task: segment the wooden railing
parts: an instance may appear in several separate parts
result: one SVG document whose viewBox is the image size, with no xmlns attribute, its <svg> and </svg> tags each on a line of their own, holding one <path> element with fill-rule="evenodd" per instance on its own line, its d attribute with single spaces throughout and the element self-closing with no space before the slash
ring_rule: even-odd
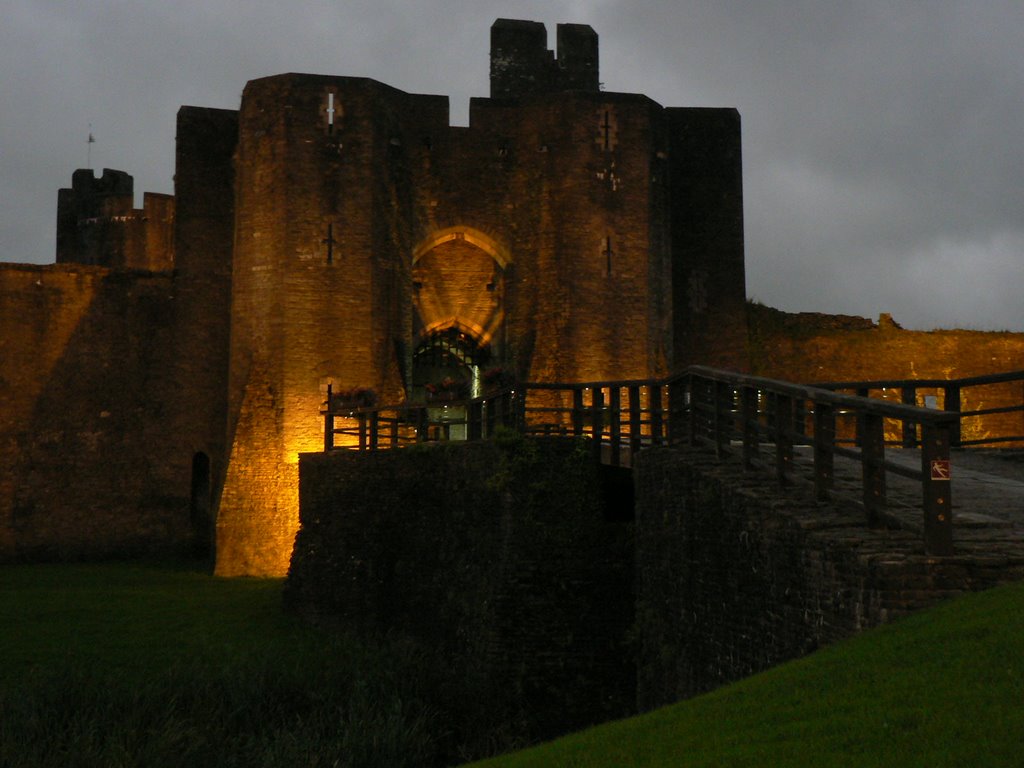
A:
<svg viewBox="0 0 1024 768">
<path fill-rule="evenodd" d="M 951 434 L 951 444 L 955 447 L 998 445 L 1020 447 L 1024 446 L 1024 370 L 1004 373 L 948 380 L 932 379 L 855 381 L 821 383 L 814 386 L 826 389 L 880 399 L 894 400 L 908 405 L 922 405 L 960 414 Z M 907 423 L 899 434 L 889 433 L 889 442 L 897 442 L 905 447 L 917 447 L 916 434 L 912 424 Z"/>
<path fill-rule="evenodd" d="M 946 382 L 861 382 L 806 386 L 696 366 L 668 379 L 576 383 L 529 383 L 474 399 L 353 409 L 329 396 L 324 415 L 324 449 L 378 450 L 437 440 L 475 440 L 491 436 L 501 427 L 533 435 L 589 437 L 596 457 L 607 464 L 629 466 L 635 453 L 650 445 L 708 445 L 720 456 L 737 453 L 746 469 L 755 466 L 768 453 L 778 482 L 785 487 L 797 476 L 794 447 L 802 444 L 811 448 L 815 497 L 824 502 L 833 494 L 836 456 L 854 459 L 861 464 L 861 499 L 869 526 L 882 525 L 887 501 L 887 473 L 903 476 L 920 483 L 925 547 L 930 554 L 943 555 L 953 552 L 950 445 L 974 445 L 1024 439 L 1018 435 L 963 439 L 962 419 L 1024 411 L 1024 387 L 1018 400 L 987 408 L 961 409 L 964 388 L 1024 381 L 1024 372 Z M 919 471 L 885 459 L 887 444 L 921 449 Z M 917 397 L 930 388 L 941 388 L 947 410 L 919 406 Z M 876 389 L 887 397 L 869 397 Z"/>
<path fill-rule="evenodd" d="M 933 555 L 953 554 L 950 445 L 958 414 L 834 392 L 816 387 L 804 386 L 699 367 L 688 369 L 690 400 L 690 437 L 692 443 L 710 445 L 720 456 L 738 449 L 744 466 L 752 468 L 765 443 L 772 447 L 774 472 L 779 485 L 788 485 L 795 476 L 794 445 L 809 445 L 813 450 L 812 482 L 819 501 L 828 500 L 832 494 L 837 455 L 861 462 L 861 498 L 869 526 L 882 526 L 887 494 L 887 472 L 920 482 L 925 549 Z M 885 459 L 885 424 L 887 420 L 910 426 L 921 449 L 920 470 L 913 470 Z M 839 419 L 853 419 L 857 425 L 857 445 L 849 447 L 836 437 Z"/>
<path fill-rule="evenodd" d="M 492 436 L 498 428 L 511 428 L 522 432 L 523 391 L 509 389 L 471 400 L 450 400 L 419 404 L 405 404 L 385 406 L 353 407 L 328 393 L 328 399 L 321 414 L 324 419 L 324 451 L 340 448 L 359 450 L 375 450 L 399 448 L 418 443 L 451 440 L 476 440 Z"/>
</svg>

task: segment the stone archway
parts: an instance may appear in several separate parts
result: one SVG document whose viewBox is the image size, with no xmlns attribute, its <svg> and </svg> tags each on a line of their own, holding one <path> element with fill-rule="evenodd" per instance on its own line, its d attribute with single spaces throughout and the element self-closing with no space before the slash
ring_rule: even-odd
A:
<svg viewBox="0 0 1024 768">
<path fill-rule="evenodd" d="M 485 233 L 466 227 L 450 227 L 434 233 L 419 244 L 413 253 L 413 310 L 414 314 L 413 399 L 420 399 L 432 388 L 451 378 L 460 392 L 478 393 L 480 369 L 485 364 L 502 364 L 504 351 L 505 288 L 506 274 L 511 261 L 508 249 Z"/>
</svg>

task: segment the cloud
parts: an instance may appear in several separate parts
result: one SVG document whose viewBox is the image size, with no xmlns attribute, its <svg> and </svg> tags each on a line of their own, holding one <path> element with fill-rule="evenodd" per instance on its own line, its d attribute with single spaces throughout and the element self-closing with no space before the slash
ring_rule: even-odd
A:
<svg viewBox="0 0 1024 768">
<path fill-rule="evenodd" d="M 180 104 L 234 108 L 248 79 L 291 71 L 367 76 L 409 91 L 451 96 L 453 124 L 465 124 L 469 97 L 488 95 L 489 27 L 498 16 L 547 22 L 552 48 L 556 22 L 591 23 L 601 38 L 601 79 L 609 90 L 645 93 L 666 106 L 734 106 L 743 116 L 748 291 L 759 299 L 784 309 L 844 312 L 874 316 L 885 310 L 909 327 L 968 325 L 1024 330 L 1021 181 L 1024 161 L 1019 138 L 1024 121 L 1024 67 L 1019 40 L 1024 8 L 1017 0 L 825 3 L 815 0 L 698 2 L 673 0 L 520 0 L 512 3 L 489 0 L 307 0 L 303 2 L 188 0 L 176 2 L 8 0 L 0 33 L 0 116 L 0 259 L 43 262 L 53 260 L 56 192 L 86 160 L 88 127 L 93 129 L 92 165 L 124 169 L 135 176 L 137 191 L 172 192 L 175 115 Z"/>
</svg>

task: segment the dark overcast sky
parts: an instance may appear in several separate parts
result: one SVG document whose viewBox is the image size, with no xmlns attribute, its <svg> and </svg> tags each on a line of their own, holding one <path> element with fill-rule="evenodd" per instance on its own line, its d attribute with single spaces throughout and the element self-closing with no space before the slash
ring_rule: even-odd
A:
<svg viewBox="0 0 1024 768">
<path fill-rule="evenodd" d="M 173 192 L 175 114 L 181 104 L 235 109 L 246 80 L 286 72 L 368 76 L 410 92 L 450 95 L 453 124 L 466 124 L 469 96 L 487 96 L 489 27 L 498 16 L 545 21 L 553 48 L 557 22 L 588 23 L 600 35 L 601 79 L 607 91 L 642 92 L 666 106 L 732 106 L 743 117 L 747 290 L 750 297 L 785 310 L 845 313 L 876 317 L 886 311 L 907 328 L 961 327 L 1024 331 L 1024 1 L 897 0 L 690 2 L 682 0 L 396 1 L 177 0 L 173 2 L 0 0 L 0 261 L 53 262 L 56 195 L 77 167 L 86 167 L 89 128 L 95 136 L 90 165 L 125 170 L 135 177 L 136 191 Z"/>
</svg>

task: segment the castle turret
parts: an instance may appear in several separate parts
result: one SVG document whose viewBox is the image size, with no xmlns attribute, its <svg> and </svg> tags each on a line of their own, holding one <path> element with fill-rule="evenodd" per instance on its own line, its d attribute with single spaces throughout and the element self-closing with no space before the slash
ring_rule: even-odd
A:
<svg viewBox="0 0 1024 768">
<path fill-rule="evenodd" d="M 105 168 L 98 179 L 90 169 L 78 169 L 73 173 L 72 186 L 58 191 L 56 262 L 61 263 L 78 263 L 102 266 L 165 270 L 173 267 L 174 198 L 169 195 L 145 193 L 143 209 L 133 209 L 133 177 L 122 171 Z"/>
</svg>

